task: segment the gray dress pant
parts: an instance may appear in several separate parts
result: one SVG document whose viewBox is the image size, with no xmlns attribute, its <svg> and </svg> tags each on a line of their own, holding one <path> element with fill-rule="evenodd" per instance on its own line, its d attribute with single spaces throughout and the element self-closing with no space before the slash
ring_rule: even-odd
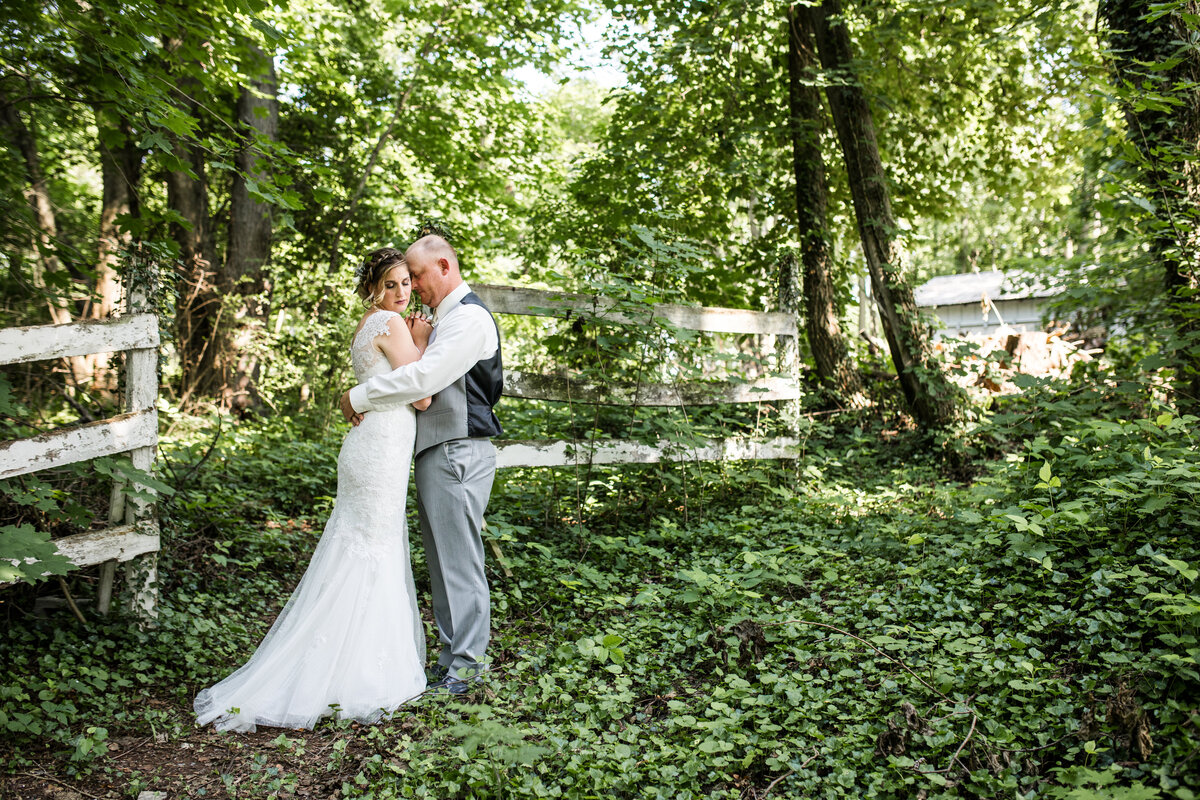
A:
<svg viewBox="0 0 1200 800">
<path fill-rule="evenodd" d="M 455 674 L 466 676 L 480 669 L 490 636 L 490 593 L 484 567 L 484 548 L 481 536 L 482 522 L 495 476 L 496 452 L 492 441 L 486 439 L 455 439 L 427 448 L 415 457 L 415 474 L 420 527 L 430 575 L 434 616 L 442 648 L 437 662 Z"/>
</svg>

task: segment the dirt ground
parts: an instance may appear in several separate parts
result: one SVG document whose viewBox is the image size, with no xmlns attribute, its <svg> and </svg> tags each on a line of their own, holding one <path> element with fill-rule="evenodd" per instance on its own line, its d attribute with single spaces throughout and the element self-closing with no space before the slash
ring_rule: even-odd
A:
<svg viewBox="0 0 1200 800">
<path fill-rule="evenodd" d="M 354 723 L 338 729 L 327 726 L 316 731 L 264 729 L 252 734 L 221 734 L 208 728 L 174 739 L 163 733 L 146 737 L 112 737 L 106 757 L 94 763 L 91 774 L 72 778 L 65 775 L 63 757 L 47 752 L 28 767 L 11 774 L 0 773 L 0 800 L 135 800 L 143 792 L 165 792 L 165 797 L 152 794 L 143 800 L 178 800 L 182 798 L 340 798 L 344 782 L 353 782 L 363 759 L 378 751 L 362 737 L 363 728 Z M 392 723 L 393 727 L 404 730 L 409 723 Z M 0 759 L 4 759 L 4 748 L 0 744 Z"/>
</svg>

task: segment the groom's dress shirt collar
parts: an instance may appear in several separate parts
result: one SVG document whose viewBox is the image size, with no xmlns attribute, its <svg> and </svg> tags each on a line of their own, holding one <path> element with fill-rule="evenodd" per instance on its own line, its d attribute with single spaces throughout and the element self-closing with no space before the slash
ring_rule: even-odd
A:
<svg viewBox="0 0 1200 800">
<path fill-rule="evenodd" d="M 446 313 L 461 301 L 467 294 L 471 292 L 469 285 L 463 282 L 442 299 L 438 306 L 433 309 L 433 318 L 434 324 L 440 323 Z"/>
</svg>

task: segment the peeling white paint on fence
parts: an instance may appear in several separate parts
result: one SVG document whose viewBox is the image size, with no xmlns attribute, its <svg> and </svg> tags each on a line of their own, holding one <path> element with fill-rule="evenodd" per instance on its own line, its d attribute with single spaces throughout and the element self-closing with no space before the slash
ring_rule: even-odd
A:
<svg viewBox="0 0 1200 800">
<path fill-rule="evenodd" d="M 563 375 L 543 375 L 517 371 L 505 372 L 505 397 L 594 405 L 678 407 L 794 401 L 803 396 L 796 377 L 795 347 L 791 358 L 783 360 L 789 375 L 745 381 L 662 384 L 601 384 L 578 381 Z M 666 320 L 680 328 L 705 332 L 795 337 L 799 334 L 795 314 L 661 304 L 648 307 L 645 313 L 631 314 L 617 311 L 618 302 L 603 297 L 491 285 L 475 285 L 473 289 L 494 313 L 580 319 L 586 322 L 602 321 L 620 324 L 644 325 L 655 319 Z M 670 442 L 645 443 L 620 440 L 590 442 L 561 440 L 496 442 L 498 468 L 577 466 L 575 465 L 796 458 L 799 450 L 796 438 L 780 438 L 767 441 L 744 439 L 700 442 L 691 447 Z"/>
<path fill-rule="evenodd" d="M 135 314 L 114 320 L 88 321 L 51 325 L 0 329 L 0 364 L 12 364 L 74 356 L 158 347 L 159 335 L 157 317 L 152 314 Z"/>
<path fill-rule="evenodd" d="M 497 467 L 554 467 L 611 464 L 647 464 L 664 462 L 700 462 L 797 458 L 800 448 L 799 439 L 785 437 L 762 441 L 743 439 L 705 441 L 693 446 L 686 446 L 667 443 L 649 444 L 624 440 L 603 440 L 577 443 L 561 440 L 506 442 L 497 443 Z"/>
<path fill-rule="evenodd" d="M 0 443 L 0 480 L 41 470 L 94 459 L 145 447 L 154 447 L 157 443 L 158 430 L 157 411 L 151 408 L 79 426 L 51 432 L 28 438 Z"/>
<path fill-rule="evenodd" d="M 588 295 L 482 284 L 471 286 L 473 290 L 494 313 L 568 318 L 578 316 L 616 323 L 645 325 L 654 320 L 664 320 L 680 328 L 704 332 L 797 336 L 797 322 L 793 315 L 780 312 L 759 312 L 751 310 L 666 304 L 656 304 L 645 314 L 629 314 L 618 310 L 621 306 L 616 300 L 597 295 Z"/>
<path fill-rule="evenodd" d="M 120 562 L 128 561 L 136 557 L 157 552 L 160 548 L 160 534 L 157 522 L 150 520 L 141 520 L 139 522 L 81 534 L 61 539 L 56 542 L 59 552 L 80 567 L 102 563 L 110 560 Z"/>
</svg>

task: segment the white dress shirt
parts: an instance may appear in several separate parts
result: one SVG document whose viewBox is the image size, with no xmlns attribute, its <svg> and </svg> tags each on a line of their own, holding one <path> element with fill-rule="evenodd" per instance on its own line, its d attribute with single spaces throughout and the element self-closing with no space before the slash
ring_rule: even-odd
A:
<svg viewBox="0 0 1200 800">
<path fill-rule="evenodd" d="M 425 352 L 420 359 L 385 374 L 375 376 L 350 390 L 350 402 L 354 410 L 359 413 L 396 407 L 434 395 L 452 384 L 468 372 L 479 361 L 493 356 L 499 347 L 498 334 L 493 320 L 487 309 L 475 304 L 461 304 L 460 300 L 471 291 L 465 281 L 448 294 L 434 310 L 435 329 Z"/>
</svg>

